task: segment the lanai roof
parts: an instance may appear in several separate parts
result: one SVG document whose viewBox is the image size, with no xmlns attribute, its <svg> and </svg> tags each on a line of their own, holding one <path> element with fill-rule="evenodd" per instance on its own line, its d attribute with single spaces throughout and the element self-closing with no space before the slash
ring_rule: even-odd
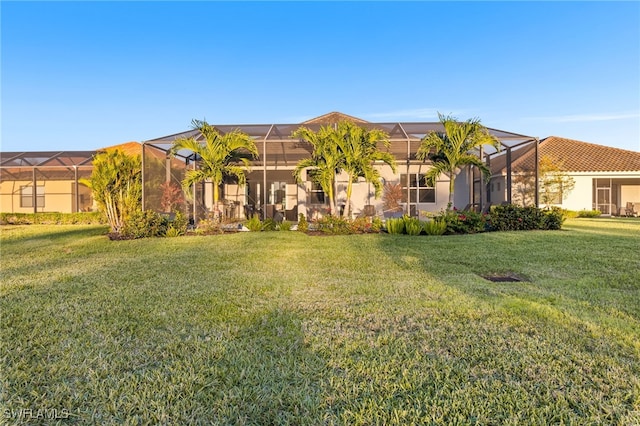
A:
<svg viewBox="0 0 640 426">
<path fill-rule="evenodd" d="M 352 121 L 368 129 L 377 128 L 385 131 L 389 136 L 391 141 L 405 141 L 418 142 L 427 134 L 433 131 L 438 132 L 444 131 L 443 125 L 439 122 L 381 122 L 373 123 L 362 119 L 338 112 L 331 112 L 305 121 L 301 123 L 277 124 L 244 124 L 234 125 L 209 123 L 223 134 L 238 129 L 248 134 L 257 141 L 290 142 L 295 141 L 290 135 L 301 126 L 305 126 L 315 131 L 322 126 L 335 124 L 342 120 Z M 202 136 L 198 130 L 191 130 L 150 140 L 144 143 L 167 151 L 176 139 L 193 137 L 197 140 L 202 140 Z M 492 128 L 488 128 L 489 132 L 500 140 L 503 146 L 512 146 L 527 141 L 535 140 L 535 137 L 520 134 Z"/>
<path fill-rule="evenodd" d="M 69 167 L 87 165 L 91 165 L 91 161 L 96 151 L 43 151 L 39 152 L 1 152 L 0 165 L 2 167 Z"/>
</svg>

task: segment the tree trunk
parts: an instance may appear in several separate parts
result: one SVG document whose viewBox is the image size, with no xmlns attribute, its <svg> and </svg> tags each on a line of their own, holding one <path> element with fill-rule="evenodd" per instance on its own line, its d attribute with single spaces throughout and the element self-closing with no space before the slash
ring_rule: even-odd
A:
<svg viewBox="0 0 640 426">
<path fill-rule="evenodd" d="M 449 185 L 449 199 L 448 203 L 447 210 L 453 209 L 454 205 L 454 180 L 455 176 L 453 172 L 452 171 L 449 175 L 450 180 Z"/>
<path fill-rule="evenodd" d="M 219 211 L 218 207 L 219 199 L 219 184 L 215 182 L 214 181 L 213 188 L 213 208 L 215 217 L 218 218 L 219 216 Z M 195 193 L 194 195 L 194 204 L 195 202 Z"/>
<path fill-rule="evenodd" d="M 346 194 L 346 201 L 345 208 L 343 214 L 343 218 L 347 218 L 350 217 L 351 210 L 350 205 L 351 205 L 352 185 L 352 177 L 350 174 L 348 177 L 348 182 Z"/>
</svg>

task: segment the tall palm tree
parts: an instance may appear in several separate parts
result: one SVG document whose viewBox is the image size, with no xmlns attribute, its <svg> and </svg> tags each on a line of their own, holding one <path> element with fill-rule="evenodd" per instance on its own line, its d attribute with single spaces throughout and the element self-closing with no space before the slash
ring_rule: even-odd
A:
<svg viewBox="0 0 640 426">
<path fill-rule="evenodd" d="M 424 137 L 417 152 L 417 158 L 424 161 L 428 159 L 434 163 L 425 176 L 426 181 L 429 186 L 435 186 L 436 179 L 442 174 L 446 174 L 449 178 L 449 193 L 448 210 L 453 206 L 454 194 L 454 178 L 462 166 L 471 165 L 478 167 L 487 181 L 490 177 L 490 171 L 479 157 L 472 152 L 485 145 L 493 146 L 497 150 L 502 149 L 499 140 L 489 133 L 488 129 L 480 124 L 480 120 L 476 118 L 461 122 L 450 116 L 445 116 L 439 113 L 439 118 L 444 127 L 444 132 L 431 132 Z"/>
<path fill-rule="evenodd" d="M 222 135 L 211 125 L 205 121 L 193 120 L 192 127 L 200 131 L 204 138 L 204 142 L 197 141 L 194 137 L 177 139 L 171 149 L 172 156 L 180 150 L 185 149 L 192 151 L 195 155 L 199 162 L 199 167 L 194 170 L 187 170 L 182 185 L 186 194 L 190 194 L 192 185 L 198 182 L 209 180 L 213 183 L 213 198 L 215 212 L 218 208 L 219 196 L 219 189 L 225 176 L 236 176 L 239 185 L 244 185 L 246 181 L 245 173 L 251 163 L 249 159 L 258 157 L 258 150 L 252 138 L 238 129 Z"/>
<path fill-rule="evenodd" d="M 387 133 L 379 129 L 368 130 L 349 121 L 340 121 L 333 135 L 343 157 L 343 170 L 347 173 L 348 177 L 346 196 L 346 205 L 343 213 L 343 217 L 349 217 L 351 208 L 352 185 L 361 177 L 374 186 L 376 199 L 381 195 L 383 186 L 379 170 L 374 167 L 374 162 L 380 161 L 390 166 L 396 174 L 396 163 L 395 158 L 391 153 L 378 150 L 378 143 L 382 143 L 387 148 L 390 144 Z"/>
<path fill-rule="evenodd" d="M 322 126 L 319 131 L 315 132 L 306 127 L 302 126 L 292 133 L 293 137 L 305 140 L 313 146 L 311 157 L 300 160 L 297 164 L 294 170 L 294 177 L 300 183 L 302 183 L 301 175 L 303 170 L 310 169 L 311 171 L 310 178 L 321 186 L 322 190 L 327 194 L 329 201 L 330 214 L 335 214 L 337 210 L 335 203 L 335 190 L 334 190 L 336 174 L 341 172 L 343 165 L 343 157 L 335 141 L 335 129 L 330 126 Z"/>
</svg>

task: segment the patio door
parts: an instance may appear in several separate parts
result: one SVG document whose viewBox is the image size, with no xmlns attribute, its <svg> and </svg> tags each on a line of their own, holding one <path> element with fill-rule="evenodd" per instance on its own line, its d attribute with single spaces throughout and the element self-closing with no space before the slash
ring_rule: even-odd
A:
<svg viewBox="0 0 640 426">
<path fill-rule="evenodd" d="M 611 213 L 610 207 L 611 203 L 611 187 L 596 187 L 596 209 L 600 211 L 603 215 L 610 215 Z"/>
</svg>

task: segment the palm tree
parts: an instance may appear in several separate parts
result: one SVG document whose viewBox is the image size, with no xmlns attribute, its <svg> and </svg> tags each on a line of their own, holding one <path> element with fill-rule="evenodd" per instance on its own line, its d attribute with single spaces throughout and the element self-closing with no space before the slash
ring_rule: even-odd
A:
<svg viewBox="0 0 640 426">
<path fill-rule="evenodd" d="M 428 159 L 434 163 L 425 176 L 427 185 L 434 186 L 439 175 L 445 173 L 449 178 L 449 193 L 448 210 L 453 205 L 454 193 L 454 179 L 461 166 L 470 165 L 477 166 L 487 181 L 490 177 L 491 172 L 479 157 L 473 154 L 473 151 L 485 145 L 493 146 L 496 150 L 502 149 L 499 140 L 489 133 L 488 129 L 481 125 L 479 119 L 470 119 L 464 122 L 458 122 L 455 118 L 439 114 L 439 118 L 444 127 L 444 132 L 431 132 L 424 137 L 417 152 L 417 158 L 424 161 Z"/>
<path fill-rule="evenodd" d="M 342 170 L 343 164 L 343 157 L 335 141 L 335 129 L 330 126 L 323 126 L 317 133 L 304 126 L 294 131 L 292 135 L 293 137 L 306 140 L 313 146 L 311 157 L 300 160 L 297 164 L 294 170 L 294 176 L 297 182 L 302 183 L 301 175 L 303 170 L 310 169 L 310 176 L 314 182 L 320 185 L 323 191 L 327 194 L 329 201 L 330 214 L 335 214 L 336 210 L 335 199 L 335 192 L 334 187 L 336 174 Z"/>
<path fill-rule="evenodd" d="M 79 182 L 90 188 L 94 198 L 99 208 L 105 215 L 113 233 L 120 233 L 129 215 L 141 208 L 142 190 L 142 174 L 141 159 L 139 155 L 131 156 L 120 150 L 116 149 L 101 152 L 95 155 L 93 162 L 94 167 L 90 178 L 81 178 Z"/>
<path fill-rule="evenodd" d="M 396 174 L 396 162 L 394 156 L 388 152 L 378 150 L 378 142 L 389 148 L 390 143 L 387 134 L 379 129 L 368 130 L 349 121 L 340 121 L 333 135 L 343 157 L 343 170 L 347 173 L 348 177 L 346 196 L 346 204 L 343 214 L 344 218 L 350 215 L 351 205 L 352 185 L 361 177 L 374 186 L 376 200 L 381 194 L 383 186 L 379 170 L 374 167 L 374 162 L 380 161 L 390 166 Z"/>
<path fill-rule="evenodd" d="M 257 158 L 258 150 L 252 138 L 238 129 L 222 135 L 211 125 L 205 121 L 193 120 L 192 127 L 198 130 L 205 138 L 204 142 L 197 141 L 194 137 L 177 139 L 171 150 L 172 156 L 180 150 L 185 149 L 192 151 L 199 162 L 199 167 L 194 170 L 187 170 L 181 185 L 186 194 L 191 194 L 190 188 L 196 183 L 207 180 L 212 180 L 214 191 L 213 195 L 214 211 L 218 212 L 219 189 L 225 176 L 236 176 L 239 185 L 244 185 L 246 181 L 245 172 L 250 164 L 249 158 Z"/>
</svg>

